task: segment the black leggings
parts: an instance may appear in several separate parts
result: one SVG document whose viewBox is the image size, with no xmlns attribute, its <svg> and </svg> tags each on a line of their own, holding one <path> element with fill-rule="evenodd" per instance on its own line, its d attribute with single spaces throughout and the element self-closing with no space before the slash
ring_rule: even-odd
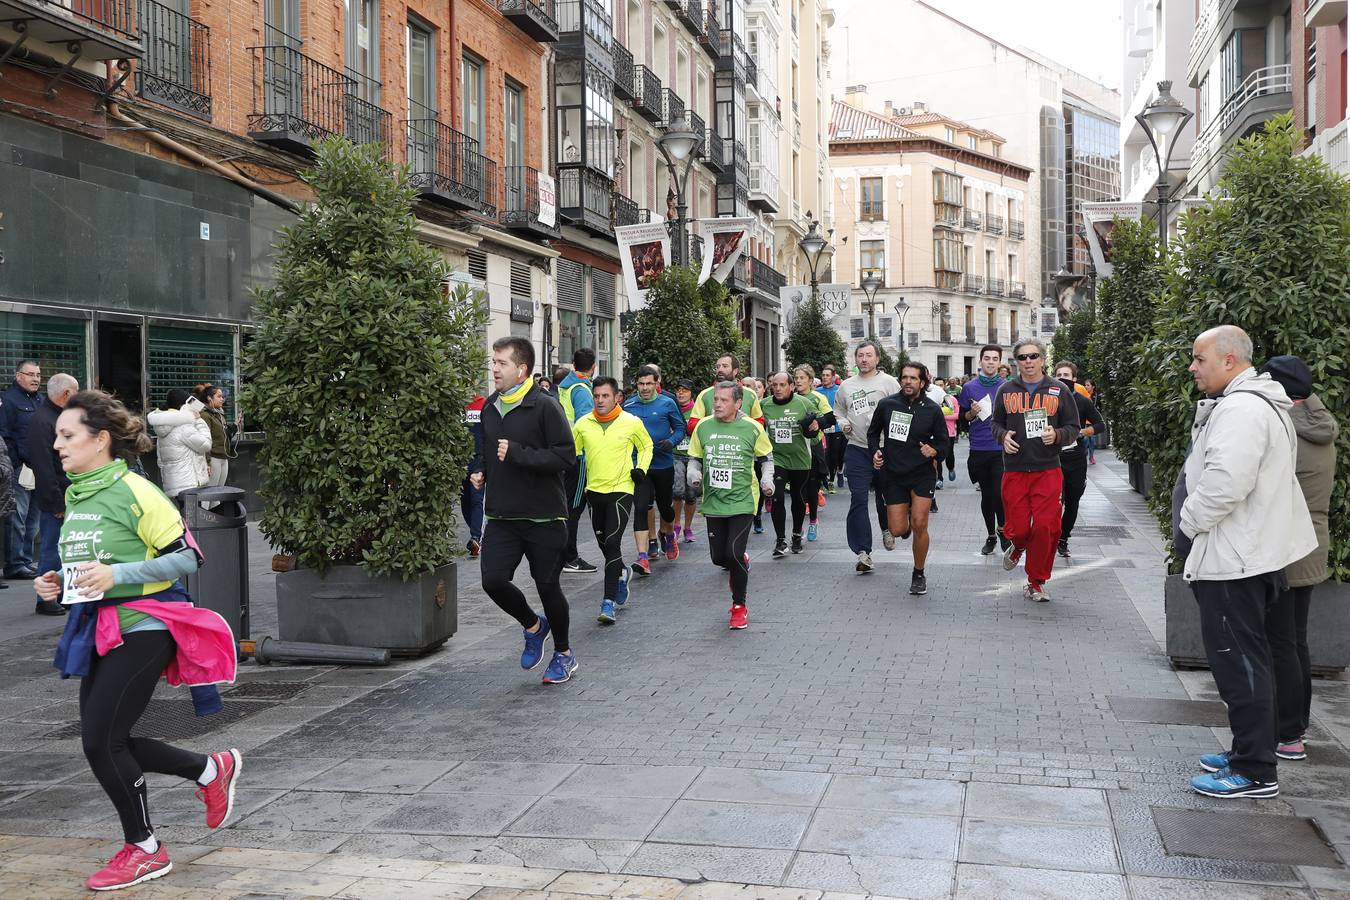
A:
<svg viewBox="0 0 1350 900">
<path fill-rule="evenodd" d="M 753 517 L 754 522 L 757 527 L 760 523 L 763 509 L 765 502 L 765 497 L 761 490 L 757 499 L 755 511 Z M 754 476 L 757 483 L 762 482 L 762 462 L 757 458 L 754 464 Z"/>
<path fill-rule="evenodd" d="M 729 569 L 733 605 L 745 605 L 748 582 L 748 568 L 745 555 L 753 517 L 749 515 L 744 514 L 726 517 L 706 516 L 706 522 L 711 559 L 714 564 Z"/>
<path fill-rule="evenodd" d="M 661 522 L 668 525 L 675 520 L 673 500 L 674 467 L 662 469 L 649 469 L 644 480 L 635 485 L 633 527 L 634 533 L 648 530 L 648 514 L 654 504 L 658 508 Z"/>
<path fill-rule="evenodd" d="M 552 632 L 555 650 L 562 653 L 569 650 L 569 607 L 559 582 L 568 535 L 567 523 L 563 521 L 540 522 L 506 519 L 490 519 L 485 523 L 480 562 L 480 571 L 483 588 L 496 604 L 526 629 L 532 628 L 538 620 L 523 593 L 511 581 L 523 557 L 528 560 L 530 570 Z"/>
<path fill-rule="evenodd" d="M 771 511 L 771 518 L 777 540 L 783 540 L 787 513 L 787 499 L 785 491 L 791 491 L 791 508 L 793 520 L 793 537 L 800 537 L 806 512 L 808 484 L 811 474 L 809 470 L 792 470 L 775 468 L 774 481 L 774 502 Z"/>
<path fill-rule="evenodd" d="M 203 775 L 208 758 L 152 739 L 132 737 L 130 733 L 147 707 L 163 671 L 176 654 L 176 645 L 168 630 L 127 633 L 121 646 L 100 657 L 95 655 L 88 675 L 82 679 L 79 696 L 83 749 L 91 769 L 116 808 L 127 843 L 143 842 L 153 835 L 147 805 L 144 772 L 176 775 L 191 782 Z"/>
<path fill-rule="evenodd" d="M 826 434 L 825 438 L 827 446 L 826 453 L 829 470 L 829 484 L 833 485 L 837 483 L 843 468 L 844 452 L 847 442 L 847 436 L 840 432 L 831 432 Z"/>
<path fill-rule="evenodd" d="M 955 472 L 955 451 L 957 439 L 955 435 L 949 435 L 945 456 L 942 459 L 942 464 L 945 464 L 949 472 Z M 940 465 L 938 475 L 940 481 L 942 474 Z"/>
<path fill-rule="evenodd" d="M 615 599 L 625 566 L 623 558 L 622 540 L 633 511 L 633 495 L 624 493 L 599 493 L 587 491 L 587 502 L 591 511 L 592 526 L 598 543 L 602 550 L 604 558 L 604 599 Z"/>
<path fill-rule="evenodd" d="M 1063 511 L 1061 531 L 1061 540 L 1066 541 L 1070 538 L 1077 519 L 1081 499 L 1085 491 L 1087 475 L 1087 460 L 1085 452 L 1080 448 L 1076 448 L 1076 452 L 1066 452 L 1061 454 L 1061 466 L 1063 474 Z"/>
<path fill-rule="evenodd" d="M 1005 521 L 1001 492 L 1003 469 L 1003 451 L 983 451 L 971 450 L 968 459 L 968 473 L 972 482 L 980 485 L 981 497 L 981 510 L 987 534 L 995 534 L 995 522 L 1001 531 Z"/>
</svg>

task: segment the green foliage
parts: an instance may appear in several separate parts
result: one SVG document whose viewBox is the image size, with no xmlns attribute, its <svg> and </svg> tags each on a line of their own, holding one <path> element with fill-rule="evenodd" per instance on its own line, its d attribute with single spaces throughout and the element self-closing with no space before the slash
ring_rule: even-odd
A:
<svg viewBox="0 0 1350 900">
<path fill-rule="evenodd" d="M 1067 320 L 1054 335 L 1050 352 L 1051 357 L 1055 365 L 1066 360 L 1074 362 L 1080 368 L 1080 378 L 1089 377 L 1089 345 L 1096 323 L 1095 308 L 1093 304 L 1089 303 L 1073 310 Z"/>
<path fill-rule="evenodd" d="M 306 176 L 318 198 L 281 237 L 274 285 L 257 291 L 255 311 L 260 326 L 242 361 L 248 379 L 241 398 L 268 436 L 259 456 L 266 507 L 260 528 L 276 548 L 321 571 L 335 564 L 364 563 L 373 574 L 409 578 L 447 563 L 455 552 L 454 533 L 458 489 L 474 443 L 462 415 L 487 365 L 482 337 L 487 315 L 461 289 L 451 298 L 441 292 L 445 266 L 439 254 L 418 241 L 407 172 L 382 159 L 378 148 L 332 138 L 317 145 L 317 164 Z"/>
<path fill-rule="evenodd" d="M 1157 414 L 1154 408 L 1139 404 L 1130 398 L 1142 375 L 1140 361 L 1143 344 L 1151 334 L 1163 285 L 1155 226 L 1146 221 L 1117 219 L 1114 233 L 1113 276 L 1100 285 L 1095 311 L 1095 328 L 1087 348 L 1086 363 L 1098 393 L 1098 401 L 1111 427 L 1112 445 L 1123 460 L 1139 463 L 1150 461 L 1153 449 L 1142 437 L 1141 431 Z M 1085 360 L 1074 360 L 1083 366 Z"/>
<path fill-rule="evenodd" d="M 750 358 L 750 343 L 743 335 L 737 323 L 736 310 L 740 300 L 732 296 L 727 288 L 721 283 L 711 278 L 699 288 L 699 294 L 718 355 L 733 353 L 741 363 L 743 375 L 751 374 Z M 770 373 L 757 373 L 766 375 Z"/>
<path fill-rule="evenodd" d="M 806 364 L 811 366 L 818 375 L 826 364 L 834 365 L 839 372 L 845 371 L 847 347 L 826 317 L 818 296 L 810 296 L 798 309 L 789 332 L 785 347 L 786 354 L 790 367 Z"/>
<path fill-rule="evenodd" d="M 1170 491 L 1187 449 L 1196 393 L 1187 370 L 1193 339 L 1204 330 L 1224 323 L 1243 327 L 1253 340 L 1257 365 L 1274 355 L 1291 354 L 1304 358 L 1313 372 L 1316 391 L 1343 426 L 1338 442 L 1340 461 L 1330 515 L 1332 577 L 1350 577 L 1350 464 L 1350 434 L 1345 417 L 1350 395 L 1350 368 L 1345 354 L 1350 338 L 1350 183 L 1315 157 L 1298 157 L 1301 141 L 1289 115 L 1268 122 L 1263 132 L 1237 143 L 1211 206 L 1190 212 L 1183 222 L 1182 236 L 1168 267 L 1164 295 L 1156 326 L 1131 370 L 1138 381 L 1130 402 L 1140 410 L 1138 439 L 1154 469 L 1155 490 L 1149 502 L 1165 534 L 1170 534 Z"/>
<path fill-rule="evenodd" d="M 724 340 L 708 318 L 705 295 L 710 292 L 698 289 L 696 270 L 683 267 L 672 267 L 665 270 L 648 290 L 646 307 L 633 314 L 624 336 L 625 341 L 627 382 L 634 382 L 637 369 L 646 364 L 654 363 L 661 367 L 664 384 L 672 385 L 681 378 L 689 378 L 700 388 L 710 383 Z"/>
</svg>

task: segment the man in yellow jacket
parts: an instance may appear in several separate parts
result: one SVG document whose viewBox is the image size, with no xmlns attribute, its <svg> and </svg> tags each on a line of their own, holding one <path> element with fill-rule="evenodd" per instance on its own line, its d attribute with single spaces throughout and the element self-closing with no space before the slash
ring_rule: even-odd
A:
<svg viewBox="0 0 1350 900">
<path fill-rule="evenodd" d="M 593 382 L 594 409 L 577 420 L 572 429 L 577 455 L 586 457 L 586 497 L 590 507 L 593 529 L 605 559 L 604 593 L 598 619 L 603 625 L 616 622 L 617 608 L 627 603 L 629 573 L 623 561 L 622 540 L 632 515 L 635 483 L 644 480 L 653 455 L 653 443 L 642 420 L 622 409 L 622 397 L 617 380 L 604 375 Z"/>
</svg>

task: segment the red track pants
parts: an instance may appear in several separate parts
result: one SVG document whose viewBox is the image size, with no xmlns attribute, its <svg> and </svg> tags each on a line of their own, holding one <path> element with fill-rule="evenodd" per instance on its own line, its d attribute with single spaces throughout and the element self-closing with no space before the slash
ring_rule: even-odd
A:
<svg viewBox="0 0 1350 900">
<path fill-rule="evenodd" d="M 1025 568 L 1029 582 L 1042 583 L 1050 579 L 1061 529 L 1063 474 L 1059 466 L 1051 470 L 1032 472 L 1005 471 L 1002 480 L 1002 496 L 1005 514 L 1004 534 L 1013 544 L 1025 551 Z"/>
</svg>

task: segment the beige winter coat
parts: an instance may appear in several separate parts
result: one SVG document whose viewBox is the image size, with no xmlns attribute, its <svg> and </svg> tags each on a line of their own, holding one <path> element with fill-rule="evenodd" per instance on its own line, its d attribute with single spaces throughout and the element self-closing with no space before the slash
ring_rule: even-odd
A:
<svg viewBox="0 0 1350 900">
<path fill-rule="evenodd" d="M 1298 436 L 1296 474 L 1311 516 L 1319 547 L 1310 554 L 1287 567 L 1285 571 L 1291 587 L 1311 586 L 1322 583 L 1328 578 L 1329 531 L 1328 520 L 1331 497 L 1334 485 L 1337 454 L 1335 444 L 1339 429 L 1338 423 L 1315 393 L 1301 403 L 1297 403 L 1289 413 Z"/>
</svg>

